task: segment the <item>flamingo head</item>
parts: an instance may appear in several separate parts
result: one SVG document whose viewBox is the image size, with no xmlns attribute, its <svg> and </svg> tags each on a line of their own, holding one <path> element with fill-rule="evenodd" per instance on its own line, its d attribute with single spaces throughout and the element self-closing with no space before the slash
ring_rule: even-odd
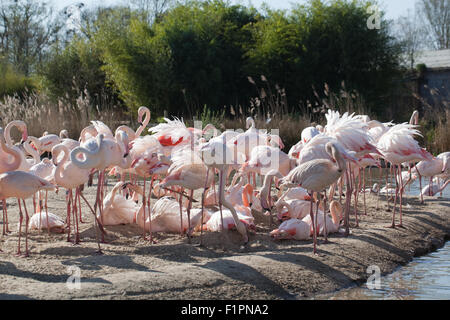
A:
<svg viewBox="0 0 450 320">
<path fill-rule="evenodd" d="M 287 231 L 286 230 L 276 229 L 271 232 L 270 233 L 271 238 L 275 239 L 273 240 L 283 239 L 287 237 L 289 235 Z"/>
</svg>

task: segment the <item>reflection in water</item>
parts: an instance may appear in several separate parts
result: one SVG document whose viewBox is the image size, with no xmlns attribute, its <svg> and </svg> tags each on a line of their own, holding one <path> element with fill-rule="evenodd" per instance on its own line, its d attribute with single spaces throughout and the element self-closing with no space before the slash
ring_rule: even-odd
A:
<svg viewBox="0 0 450 320">
<path fill-rule="evenodd" d="M 396 271 L 391 274 L 381 278 L 381 289 L 377 290 L 369 290 L 366 285 L 359 287 L 343 290 L 333 294 L 315 297 L 319 299 L 414 299 L 422 300 L 421 299 L 445 300 L 450 299 L 450 244 L 448 241 L 444 247 L 434 252 L 422 257 L 414 258 L 412 262 L 403 267 L 399 267 Z M 380 183 L 381 187 L 385 185 L 385 171 L 380 175 L 379 170 L 372 170 L 372 180 L 366 179 L 367 188 L 371 187 L 370 183 Z M 405 195 L 419 198 L 420 193 L 419 182 L 418 180 L 405 189 Z M 450 187 L 447 187 L 443 194 L 443 198 L 450 198 Z M 429 183 L 429 179 L 422 179 L 422 188 Z M 395 186 L 395 181 L 391 180 L 392 185 Z"/>
<path fill-rule="evenodd" d="M 440 300 L 445 300 L 450 299 L 450 244 L 448 241 L 444 247 L 434 252 L 422 257 L 416 258 L 406 266 L 400 268 L 391 274 L 381 278 L 381 289 L 377 290 L 369 290 L 365 285 L 355 288 L 343 290 L 328 296 L 321 296 L 316 298 L 325 299 L 369 299 L 412 299 L 423 300 L 427 299 Z"/>
</svg>

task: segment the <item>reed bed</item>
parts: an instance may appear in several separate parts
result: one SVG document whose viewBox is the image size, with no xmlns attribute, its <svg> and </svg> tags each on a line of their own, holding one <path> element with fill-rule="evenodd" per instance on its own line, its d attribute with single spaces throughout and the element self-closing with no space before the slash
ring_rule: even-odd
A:
<svg viewBox="0 0 450 320">
<path fill-rule="evenodd" d="M 50 98 L 45 94 L 26 91 L 20 98 L 18 95 L 10 96 L 5 96 L 0 103 L 0 108 L 1 126 L 4 127 L 11 121 L 16 120 L 23 120 L 27 124 L 28 134 L 33 136 L 40 137 L 46 131 L 57 134 L 63 129 L 67 129 L 71 138 L 78 139 L 80 133 L 83 128 L 89 125 L 91 120 L 101 120 L 112 129 L 123 123 L 129 123 L 127 115 L 118 107 L 110 105 L 104 106 L 100 109 L 98 105 L 93 105 L 87 91 L 81 91 L 79 96 L 75 101 L 71 102 L 67 97 L 58 99 L 56 102 Z M 13 136 L 18 133 L 12 132 Z"/>
</svg>

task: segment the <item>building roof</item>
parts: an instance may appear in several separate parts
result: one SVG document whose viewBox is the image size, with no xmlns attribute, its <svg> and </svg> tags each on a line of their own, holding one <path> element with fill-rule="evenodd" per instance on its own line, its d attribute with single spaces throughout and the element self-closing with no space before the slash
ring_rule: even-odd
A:
<svg viewBox="0 0 450 320">
<path fill-rule="evenodd" d="M 416 59 L 415 64 L 425 64 L 427 68 L 450 68 L 450 49 L 445 49 L 447 50 L 429 51 L 425 51 L 418 53 Z"/>
</svg>

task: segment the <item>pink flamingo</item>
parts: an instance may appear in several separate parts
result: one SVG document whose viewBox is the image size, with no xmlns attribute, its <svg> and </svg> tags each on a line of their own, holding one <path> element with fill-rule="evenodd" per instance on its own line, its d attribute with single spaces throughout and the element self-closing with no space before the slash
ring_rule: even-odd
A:
<svg viewBox="0 0 450 320">
<path fill-rule="evenodd" d="M 226 181 L 225 176 L 225 172 L 233 161 L 233 151 L 225 144 L 219 141 L 214 141 L 216 142 L 208 143 L 201 147 L 200 151 L 205 164 L 208 166 L 207 177 L 209 177 L 208 174 L 211 169 L 217 169 L 219 172 L 219 208 L 222 213 L 222 205 L 229 209 L 232 215 L 238 232 L 242 235 L 245 245 L 248 241 L 247 229 L 244 224 L 240 221 L 235 209 L 227 200 L 225 197 L 225 185 Z M 206 178 L 205 180 L 205 188 L 209 185 Z M 221 214 L 222 221 L 220 225 L 224 226 L 223 221 L 223 215 Z"/>
<path fill-rule="evenodd" d="M 0 127 L 0 173 L 8 172 L 17 170 L 21 164 L 22 156 L 21 152 L 16 148 L 12 148 L 6 145 L 4 136 L 3 132 L 3 128 Z M 3 230 L 2 234 L 4 235 L 9 232 L 8 223 L 6 202 L 3 198 L 2 208 L 3 206 Z M 11 157 L 13 160 L 11 163 L 10 160 Z"/>
<path fill-rule="evenodd" d="M 317 228 L 316 226 L 317 235 L 327 236 L 327 234 L 339 232 L 340 227 L 340 223 L 343 210 L 341 205 L 338 201 L 334 200 L 330 204 L 330 209 L 331 219 L 328 215 L 324 215 L 323 211 L 319 210 L 317 220 Z M 312 222 L 310 216 L 305 216 L 302 220 L 311 226 L 311 236 L 312 234 Z M 324 222 L 324 216 L 325 217 L 326 225 Z"/>
<path fill-rule="evenodd" d="M 127 170 L 131 165 L 131 158 L 129 154 L 128 137 L 124 131 L 119 131 L 114 139 L 105 138 L 102 133 L 98 134 L 95 139 L 90 139 L 80 146 L 72 150 L 70 154 L 71 162 L 80 169 L 97 169 L 99 172 L 99 179 L 97 189 L 97 193 L 95 205 L 95 211 L 98 205 L 100 209 L 100 214 L 102 217 L 103 189 L 105 168 L 117 166 Z M 84 160 L 80 160 L 81 155 L 84 155 Z"/>
<path fill-rule="evenodd" d="M 421 194 L 422 196 L 425 195 L 434 196 L 439 193 L 443 191 L 447 186 L 450 182 L 450 180 L 447 180 L 440 188 L 439 185 L 434 184 L 432 185 L 433 186 L 429 185 L 425 187 L 421 190 Z"/>
<path fill-rule="evenodd" d="M 25 257 L 29 255 L 28 246 L 28 228 L 29 218 L 26 206 L 25 199 L 30 197 L 41 190 L 46 190 L 50 191 L 55 189 L 56 186 L 53 185 L 47 181 L 27 172 L 19 171 L 13 171 L 0 174 L 0 199 L 4 200 L 3 202 L 5 205 L 5 200 L 12 197 L 17 198 L 19 205 L 19 238 L 17 255 L 21 255 L 20 247 L 21 233 L 21 229 L 23 218 L 22 210 L 20 200 L 22 200 L 26 216 L 25 220 L 26 224 Z M 2 210 L 6 211 L 6 206 L 4 205 Z"/>
<path fill-rule="evenodd" d="M 209 186 L 213 183 L 213 176 L 207 174 L 208 170 L 207 166 L 203 162 L 200 156 L 200 154 L 195 151 L 190 149 L 190 145 L 180 149 L 172 155 L 172 164 L 168 171 L 168 174 L 165 179 L 161 182 L 160 187 L 164 189 L 171 186 L 176 185 L 190 190 L 190 199 L 187 210 L 188 218 L 188 223 L 190 220 L 190 213 L 192 202 L 193 192 L 198 189 L 203 188 L 207 179 L 206 185 Z M 181 225 L 182 223 L 182 213 L 180 212 Z M 188 233 L 188 239 L 190 243 L 190 233 Z M 181 200 L 182 196 L 180 196 L 180 204 Z M 191 230 L 190 226 L 188 230 Z M 181 204 L 180 209 L 181 211 Z"/>
<path fill-rule="evenodd" d="M 72 161 L 68 161 L 70 150 L 64 145 L 61 144 L 54 146 L 51 152 L 54 155 L 53 160 L 55 162 L 61 152 L 63 152 L 62 160 L 55 164 L 56 167 L 54 175 L 55 182 L 58 186 L 63 187 L 69 192 L 66 197 L 67 207 L 67 214 L 68 234 L 67 241 L 70 242 L 70 215 L 73 214 L 74 218 L 73 220 L 75 224 L 75 236 L 74 243 L 77 244 L 80 242 L 79 237 L 77 213 L 77 206 L 79 206 L 80 201 L 79 197 L 80 191 L 79 187 L 88 181 L 89 177 L 89 170 L 81 169 L 75 165 Z M 74 201 L 72 190 L 76 188 L 75 199 Z"/>
<path fill-rule="evenodd" d="M 200 224 L 202 209 L 191 209 L 190 217 L 187 216 L 187 210 L 182 209 L 182 213 L 184 217 L 182 226 L 180 225 L 179 218 L 180 211 L 179 202 L 169 197 L 162 197 L 156 201 L 152 209 L 151 222 L 147 217 L 147 221 L 144 221 L 143 206 L 136 215 L 136 222 L 143 228 L 150 232 L 185 233 L 189 233 Z"/>
<path fill-rule="evenodd" d="M 261 145 L 253 148 L 250 154 L 249 160 L 241 167 L 240 171 L 246 174 L 252 172 L 264 175 L 271 170 L 275 169 L 279 171 L 283 176 L 287 175 L 291 169 L 296 165 L 289 157 L 289 156 L 278 148 L 267 146 Z"/>
<path fill-rule="evenodd" d="M 121 194 L 117 194 L 118 191 L 126 187 L 126 183 L 119 181 L 105 197 L 103 203 L 103 226 L 114 225 L 118 225 L 129 224 L 134 223 L 135 218 L 135 214 L 138 210 L 137 204 L 131 199 L 127 199 L 123 196 Z M 100 213 L 98 213 L 96 218 L 100 219 Z"/>
<path fill-rule="evenodd" d="M 171 154 L 174 147 L 179 147 L 189 145 L 194 141 L 195 134 L 202 134 L 202 131 L 198 132 L 193 128 L 187 128 L 183 121 L 175 117 L 173 121 L 167 118 L 163 118 L 167 123 L 161 123 L 156 126 L 152 127 L 148 129 L 158 141 L 161 144 L 164 154 L 169 157 Z"/>
<path fill-rule="evenodd" d="M 65 224 L 64 220 L 57 215 L 53 213 L 49 212 L 45 212 L 41 213 L 40 211 L 32 215 L 29 221 L 29 230 L 37 229 L 35 230 L 47 229 L 48 233 L 52 232 L 59 233 L 64 233 Z"/>
<path fill-rule="evenodd" d="M 398 227 L 403 227 L 402 222 L 402 199 L 404 188 L 401 173 L 401 164 L 426 160 L 430 160 L 434 157 L 424 149 L 419 146 L 418 142 L 414 139 L 414 135 L 422 136 L 418 130 L 414 129 L 417 126 L 404 123 L 393 126 L 392 128 L 381 137 L 377 145 L 382 154 L 385 159 L 393 164 L 396 183 L 396 192 L 394 202 L 393 216 L 391 228 L 395 228 L 395 213 L 397 197 L 400 193 L 400 222 Z"/>
<path fill-rule="evenodd" d="M 311 226 L 306 222 L 299 219 L 294 218 L 285 221 L 281 223 L 279 227 L 271 232 L 270 231 L 270 236 L 276 240 L 309 240 L 311 236 Z"/>
<path fill-rule="evenodd" d="M 151 117 L 151 115 L 150 111 L 147 107 L 143 106 L 141 106 L 138 110 L 138 122 L 140 125 L 136 131 L 125 125 L 122 125 L 116 128 L 115 135 L 119 131 L 125 131 L 127 134 L 131 143 L 133 141 L 138 138 L 139 138 L 143 131 L 146 127 L 150 121 Z"/>
<path fill-rule="evenodd" d="M 322 159 L 318 159 L 307 162 L 300 165 L 294 169 L 285 177 L 281 179 L 280 184 L 289 187 L 295 187 L 299 186 L 311 191 L 311 199 L 310 214 L 312 220 L 314 218 L 313 211 L 313 200 L 312 193 L 315 192 L 319 193 L 337 181 L 342 175 L 346 169 L 346 163 L 345 159 L 353 160 L 354 162 L 355 159 L 345 153 L 345 151 L 342 152 L 336 144 L 332 143 L 327 143 L 325 148 L 327 153 L 332 157 L 334 161 Z M 317 239 L 316 234 L 317 220 L 313 224 L 314 238 L 313 236 L 314 247 L 313 252 L 316 254 Z M 316 212 L 318 212 L 318 208 L 319 202 L 317 202 Z"/>
</svg>

